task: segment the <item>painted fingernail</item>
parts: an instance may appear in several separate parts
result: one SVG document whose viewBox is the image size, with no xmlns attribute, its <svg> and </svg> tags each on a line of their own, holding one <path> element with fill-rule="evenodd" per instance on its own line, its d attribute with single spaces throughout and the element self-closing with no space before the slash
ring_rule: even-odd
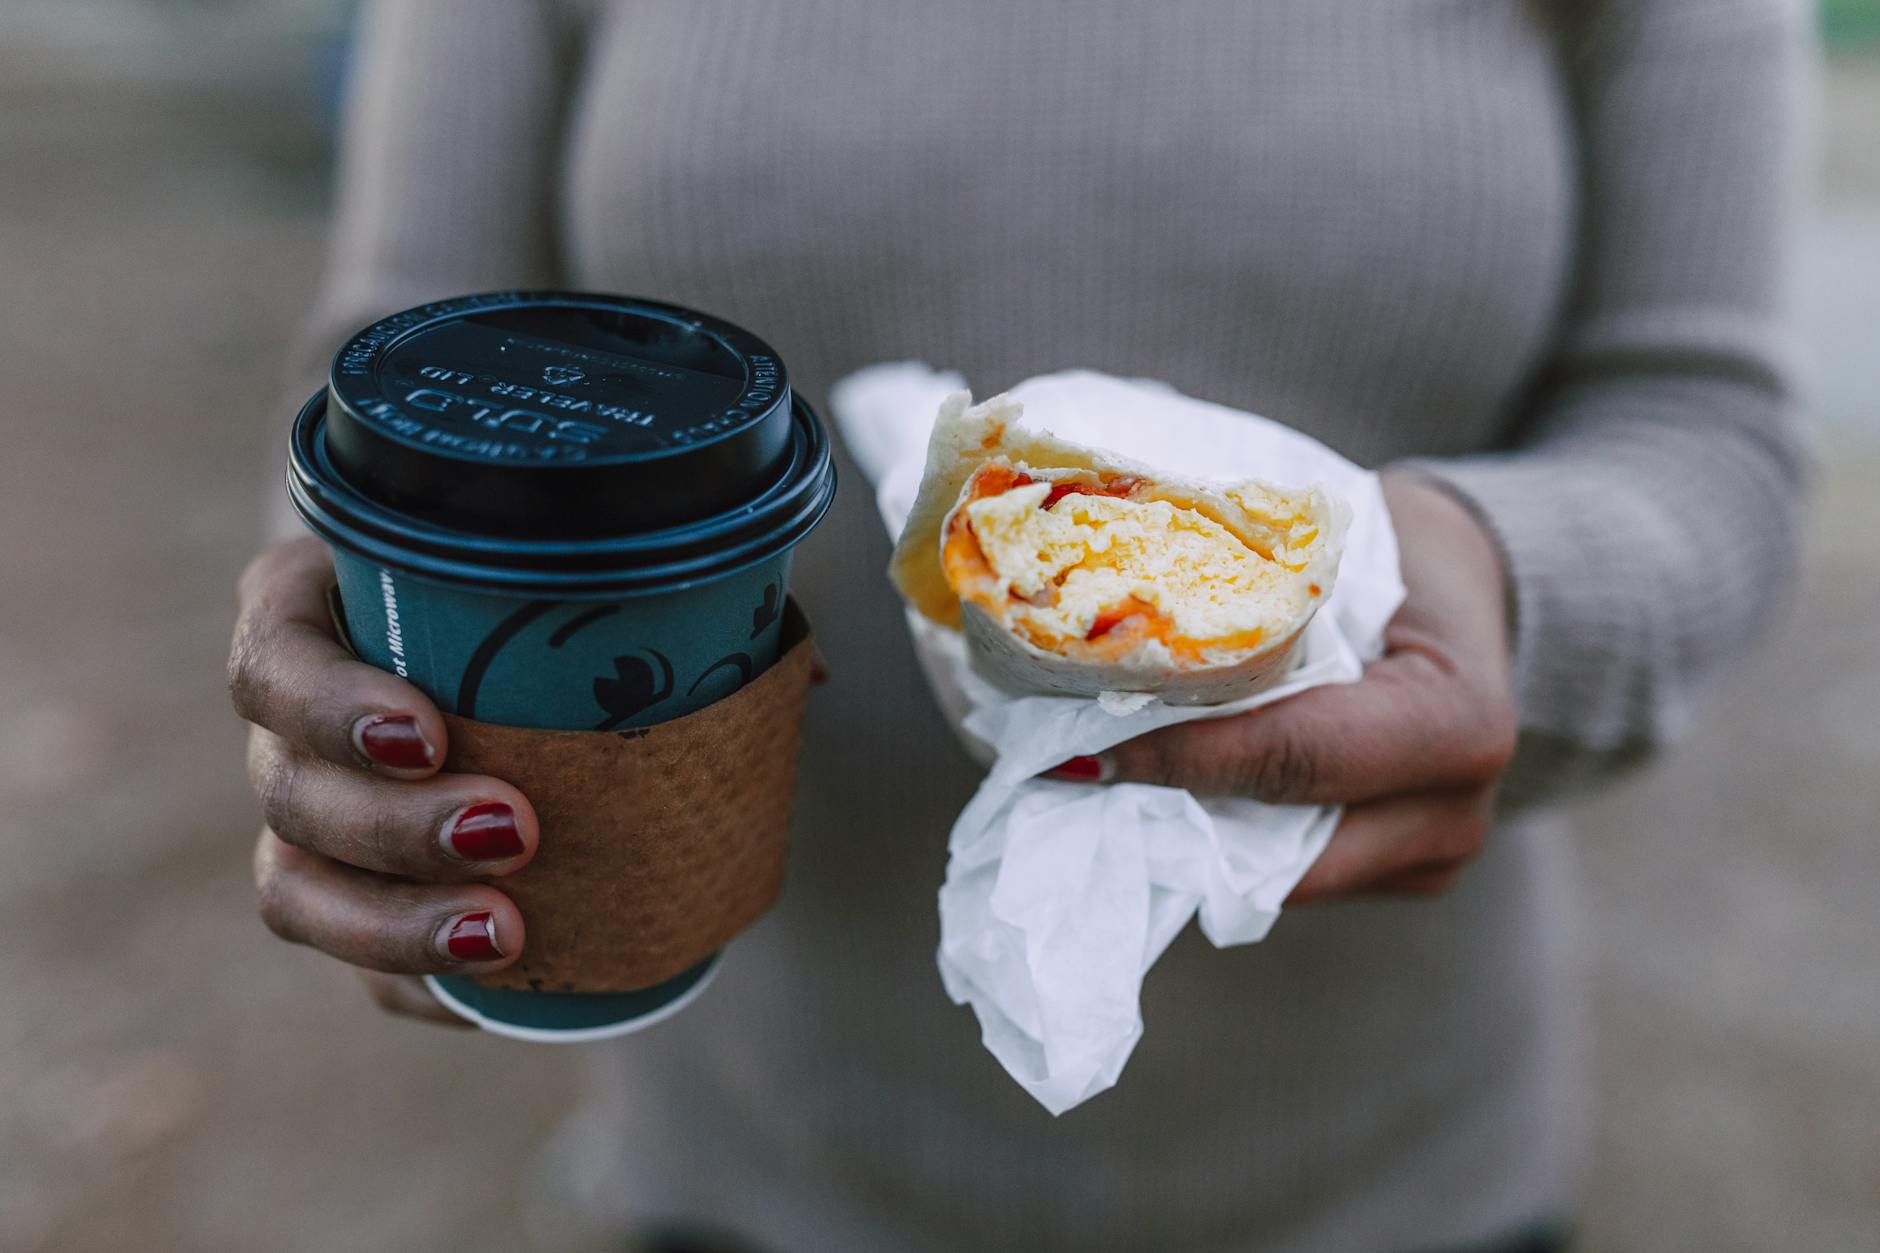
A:
<svg viewBox="0 0 1880 1253">
<path fill-rule="evenodd" d="M 361 752 L 378 764 L 397 769 L 422 769 L 432 764 L 432 749 L 414 718 L 408 715 L 376 715 L 361 719 L 355 726 L 354 735 Z"/>
<path fill-rule="evenodd" d="M 492 912 L 481 911 L 462 915 L 453 920 L 444 936 L 444 946 L 450 957 L 462 962 L 480 962 L 497 960 L 505 956 L 497 941 Z"/>
<path fill-rule="evenodd" d="M 511 806 L 501 802 L 483 802 L 469 806 L 458 814 L 446 832 L 445 841 L 450 851 L 463 860 L 474 862 L 489 862 L 505 860 L 519 855 L 526 849 Z"/>
<path fill-rule="evenodd" d="M 1077 756 L 1064 762 L 1045 773 L 1052 778 L 1070 781 L 1101 781 L 1109 776 L 1111 768 L 1105 759 L 1094 756 Z"/>
</svg>

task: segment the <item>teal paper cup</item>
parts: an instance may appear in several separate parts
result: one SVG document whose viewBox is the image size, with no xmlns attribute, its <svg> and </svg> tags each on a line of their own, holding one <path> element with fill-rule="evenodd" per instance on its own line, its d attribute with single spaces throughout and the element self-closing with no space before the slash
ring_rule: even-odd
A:
<svg viewBox="0 0 1880 1253">
<path fill-rule="evenodd" d="M 412 309 L 359 332 L 336 356 L 329 386 L 306 404 L 293 426 L 288 487 L 296 511 L 333 549 L 345 629 L 361 658 L 411 681 L 449 714 L 518 727 L 601 732 L 628 731 L 674 720 L 727 697 L 777 660 L 792 551 L 824 517 L 836 487 L 827 438 L 814 412 L 792 393 L 781 360 L 755 335 L 710 316 L 643 299 L 572 293 L 488 293 Z M 670 1015 L 705 988 L 719 958 L 716 954 L 668 981 L 630 993 L 572 994 L 493 988 L 459 976 L 430 979 L 441 1000 L 487 1029 L 527 1039 L 580 1040 L 627 1033 Z"/>
</svg>

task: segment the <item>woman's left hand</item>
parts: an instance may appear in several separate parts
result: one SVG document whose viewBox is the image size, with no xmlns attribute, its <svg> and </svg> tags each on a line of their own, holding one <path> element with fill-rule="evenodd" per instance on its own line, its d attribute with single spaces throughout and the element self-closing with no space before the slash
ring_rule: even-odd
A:
<svg viewBox="0 0 1880 1253">
<path fill-rule="evenodd" d="M 1516 737 L 1503 572 L 1494 544 L 1469 512 L 1444 492 L 1410 475 L 1386 473 L 1381 480 L 1400 546 L 1406 600 L 1385 631 L 1385 652 L 1356 683 L 1318 687 L 1246 715 L 1172 726 L 1118 745 L 1097 759 L 1080 759 L 1058 769 L 1055 777 L 1145 782 L 1185 788 L 1197 794 L 1240 794 L 1275 803 L 1343 804 L 1349 806 L 1327 847 L 1294 890 L 1290 904 L 1372 894 L 1430 895 L 1447 889 L 1463 865 L 1482 849 L 1490 824 L 1495 786 L 1513 756 Z"/>
</svg>

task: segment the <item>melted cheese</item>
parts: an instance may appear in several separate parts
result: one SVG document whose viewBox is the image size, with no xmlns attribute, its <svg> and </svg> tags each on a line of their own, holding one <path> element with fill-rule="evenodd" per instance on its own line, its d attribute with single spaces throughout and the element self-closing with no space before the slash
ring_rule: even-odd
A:
<svg viewBox="0 0 1880 1253">
<path fill-rule="evenodd" d="M 1047 482 L 1034 482 L 967 502 L 963 510 L 992 584 L 971 590 L 984 602 L 996 603 L 1006 618 L 1044 648 L 1103 635 L 1132 612 L 1147 606 L 1156 622 L 1136 621 L 1126 635 L 1154 634 L 1175 646 L 1247 647 L 1303 612 L 1311 594 L 1294 571 L 1250 548 L 1225 527 L 1195 511 L 1167 502 L 1074 492 L 1042 508 L 1052 489 Z"/>
</svg>

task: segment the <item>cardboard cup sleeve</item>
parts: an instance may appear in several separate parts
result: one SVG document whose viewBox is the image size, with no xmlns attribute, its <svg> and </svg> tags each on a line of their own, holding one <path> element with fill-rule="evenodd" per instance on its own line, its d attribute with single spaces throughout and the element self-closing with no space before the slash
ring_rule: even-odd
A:
<svg viewBox="0 0 1880 1253">
<path fill-rule="evenodd" d="M 699 964 L 763 915 L 781 893 L 811 652 L 808 624 L 793 600 L 787 606 L 779 660 L 740 689 L 706 708 L 667 723 L 625 732 L 552 731 L 499 726 L 446 715 L 450 745 L 445 770 L 492 775 L 516 786 L 533 802 L 542 830 L 537 854 L 523 870 L 492 882 L 512 897 L 523 915 L 527 935 L 519 962 L 478 981 L 492 987 L 549 992 L 618 993 L 649 987 Z"/>
</svg>

